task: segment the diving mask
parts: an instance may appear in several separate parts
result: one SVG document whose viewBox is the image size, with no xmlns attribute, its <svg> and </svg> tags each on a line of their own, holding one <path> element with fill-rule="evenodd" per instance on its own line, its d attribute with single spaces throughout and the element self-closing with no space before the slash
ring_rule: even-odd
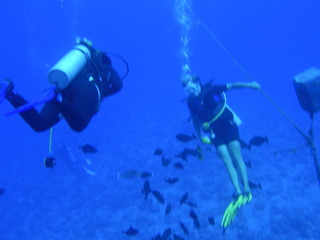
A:
<svg viewBox="0 0 320 240">
<path fill-rule="evenodd" d="M 189 96 L 198 96 L 200 94 L 201 90 L 201 86 L 199 82 L 189 81 L 188 81 L 185 86 L 184 89 L 185 94 L 187 94 Z"/>
</svg>

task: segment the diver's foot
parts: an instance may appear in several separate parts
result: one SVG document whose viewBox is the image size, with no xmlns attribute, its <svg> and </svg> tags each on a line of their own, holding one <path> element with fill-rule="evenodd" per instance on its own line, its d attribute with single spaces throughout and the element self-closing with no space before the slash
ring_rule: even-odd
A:
<svg viewBox="0 0 320 240">
<path fill-rule="evenodd" d="M 234 201 L 238 201 L 236 200 L 242 195 L 244 194 L 241 192 L 239 193 L 235 192 L 232 194 L 232 199 L 233 197 Z"/>
<path fill-rule="evenodd" d="M 7 97 L 8 93 L 11 93 L 14 87 L 14 86 L 11 80 L 9 79 L 5 79 L 1 81 L 0 82 L 0 102 L 1 104 L 3 100 Z"/>
<path fill-rule="evenodd" d="M 245 205 L 252 201 L 252 194 L 249 192 L 247 192 L 243 194 L 234 194 L 233 196 L 234 200 L 232 200 L 225 211 L 225 212 L 222 219 L 221 226 L 222 226 L 224 230 L 231 224 L 235 217 L 239 209 L 240 208 Z"/>
<path fill-rule="evenodd" d="M 241 208 L 240 207 L 245 205 L 251 202 L 253 197 L 251 193 L 252 192 L 246 192 L 244 193 L 238 194 L 234 193 L 233 196 L 234 200 L 233 201 L 236 205 L 237 208 Z"/>
<path fill-rule="evenodd" d="M 243 194 L 243 198 L 244 200 L 243 201 L 244 205 L 251 202 L 253 197 L 251 193 L 252 192 L 246 192 Z"/>
</svg>

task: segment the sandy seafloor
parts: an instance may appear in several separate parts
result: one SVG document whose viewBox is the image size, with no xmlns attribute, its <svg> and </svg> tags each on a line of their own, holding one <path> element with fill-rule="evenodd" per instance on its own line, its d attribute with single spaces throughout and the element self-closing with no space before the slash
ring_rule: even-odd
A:
<svg viewBox="0 0 320 240">
<path fill-rule="evenodd" d="M 192 124 L 188 120 L 189 116 L 186 105 L 180 100 L 185 97 L 179 81 L 181 61 L 178 56 L 179 40 L 177 26 L 168 25 L 173 17 L 168 4 L 146 5 L 150 12 L 139 20 L 134 16 L 142 16 L 144 4 L 139 3 L 135 14 L 129 11 L 129 7 L 124 9 L 122 21 L 129 20 L 124 24 L 117 23 L 119 33 L 110 38 L 89 31 L 73 30 L 80 34 L 91 34 L 99 47 L 105 47 L 108 42 L 119 41 L 110 47 L 127 58 L 130 65 L 130 75 L 124 82 L 124 89 L 118 94 L 107 99 L 102 103 L 100 112 L 96 115 L 87 129 L 81 133 L 72 132 L 63 120 L 53 130 L 53 150 L 58 164 L 52 169 L 46 169 L 43 165 L 43 158 L 47 156 L 49 132 L 35 133 L 17 116 L 1 117 L 0 172 L 0 187 L 6 190 L 0 197 L 0 239 L 7 240 L 19 239 L 74 240 L 90 239 L 101 240 L 150 239 L 170 226 L 174 233 L 184 238 L 193 240 L 228 239 L 264 240 L 275 239 L 315 240 L 320 238 L 320 189 L 310 149 L 301 135 L 274 107 L 259 91 L 241 90 L 228 93 L 228 103 L 238 114 L 243 122 L 240 128 L 241 138 L 246 141 L 255 136 L 268 136 L 269 143 L 243 150 L 243 158 L 252 165 L 248 170 L 250 180 L 255 183 L 261 183 L 262 189 L 252 189 L 253 199 L 251 203 L 240 209 L 234 221 L 223 235 L 220 223 L 224 211 L 232 197 L 233 189 L 222 162 L 213 149 L 209 151 L 206 146 L 201 145 L 204 156 L 203 160 L 189 156 L 183 170 L 173 168 L 173 163 L 181 160 L 174 156 L 186 148 L 194 148 L 201 143 L 194 141 L 183 143 L 176 140 L 175 135 L 179 133 L 193 134 Z M 301 61 L 286 55 L 287 48 L 280 51 L 278 58 L 271 62 L 272 55 L 259 44 L 263 37 L 263 33 L 255 35 L 257 44 L 253 46 L 231 41 L 223 30 L 225 41 L 262 85 L 263 89 L 301 130 L 307 134 L 310 127 L 310 117 L 300 107 L 292 85 L 292 76 L 320 62 L 299 52 Z M 30 99 L 48 85 L 41 77 L 46 75 L 46 54 L 29 43 L 19 49 L 26 52 L 32 45 L 38 53 L 38 59 L 28 55 L 21 59 L 8 57 L 6 65 L 18 60 L 22 71 L 1 68 L 1 77 L 12 76 L 18 89 Z M 225 56 L 221 66 L 208 70 L 208 63 L 217 50 L 209 47 L 202 51 L 209 55 L 200 54 L 202 48 L 194 46 L 194 69 L 207 78 L 212 75 L 217 77 L 220 83 L 234 79 L 247 80 Z M 143 178 L 118 179 L 117 174 L 128 170 L 146 171 L 154 173 L 149 179 L 152 189 L 159 191 L 165 197 L 165 204 L 161 204 L 151 194 L 146 201 L 141 191 L 144 182 Z M 180 197 L 189 191 L 189 201 L 197 205 L 193 210 L 199 216 L 200 228 L 196 229 L 189 214 L 191 208 L 185 204 L 179 205 Z M 316 147 L 320 150 L 320 133 L 319 114 L 314 117 L 314 140 Z M 153 151 L 161 147 L 165 156 L 173 160 L 168 167 L 161 166 L 161 156 L 155 156 Z M 94 145 L 99 151 L 93 154 L 85 154 L 77 147 L 86 143 Z M 201 35 L 210 46 L 214 44 L 199 27 L 193 34 L 196 42 Z M 267 4 L 250 7 L 261 13 L 275 8 Z M 122 232 L 132 226 L 140 231 L 136 236 L 127 236 Z M 28 40 L 37 39 L 43 47 L 47 38 L 36 38 L 37 34 L 25 36 Z M 13 108 L 6 102 L 1 105 L 1 116 Z M 159 7 L 164 7 L 164 13 L 157 18 L 150 18 Z M 168 184 L 162 179 L 178 177 L 179 181 L 174 184 Z M 189 230 L 189 236 L 183 233 L 178 222 L 183 222 Z M 120 7 L 113 2 L 114 15 L 127 4 L 123 2 Z M 71 34 L 61 48 L 67 50 L 72 40 Z M 171 203 L 172 209 L 169 215 L 165 214 L 166 203 Z M 195 4 L 195 9 L 206 16 L 207 12 Z M 83 165 L 93 171 L 94 176 L 84 172 Z M 214 217 L 215 225 L 209 225 L 208 217 Z M 42 67 L 38 73 L 33 65 L 38 63 Z M 235 18 L 243 15 L 233 8 Z M 35 88 L 28 86 L 34 76 Z M 26 59 L 32 62 L 26 66 L 21 63 Z M 26 7 L 23 17 L 31 10 Z M 292 44 L 288 49 L 293 50 L 297 45 Z M 27 82 L 21 79 L 28 74 Z M 257 56 L 255 48 L 263 55 Z M 149 23 L 142 18 L 152 19 Z M 255 62 L 261 61 L 264 67 Z M 10 50 L 17 56 L 16 50 Z M 19 14 L 21 9 L 14 13 Z"/>
</svg>

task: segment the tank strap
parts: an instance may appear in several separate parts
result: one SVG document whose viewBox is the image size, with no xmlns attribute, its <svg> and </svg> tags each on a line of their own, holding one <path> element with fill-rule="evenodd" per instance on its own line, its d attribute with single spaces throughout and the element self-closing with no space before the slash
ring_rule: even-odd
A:
<svg viewBox="0 0 320 240">
<path fill-rule="evenodd" d="M 224 92 L 222 93 L 223 95 L 224 101 L 223 105 L 221 109 L 209 122 L 210 125 L 219 118 L 225 109 L 227 104 L 226 103 L 226 96 Z"/>
<path fill-rule="evenodd" d="M 98 111 L 100 107 L 101 99 L 102 95 L 101 97 L 101 92 L 99 88 L 95 82 L 94 85 L 96 88 L 98 95 L 98 102 L 96 107 L 95 112 L 99 112 Z"/>
<path fill-rule="evenodd" d="M 91 74 L 87 76 L 88 81 L 94 85 L 97 91 L 98 96 L 98 100 L 97 105 L 94 111 L 94 113 L 97 113 L 100 107 L 100 103 L 101 103 L 103 97 L 101 93 L 101 89 L 100 89 L 98 84 L 103 80 L 100 80 L 100 76 L 99 75 L 99 80 L 98 80 L 91 75 L 93 74 Z"/>
<path fill-rule="evenodd" d="M 210 125 L 214 122 L 221 116 L 225 109 L 227 104 L 226 103 L 226 96 L 224 92 L 223 91 L 224 102 L 222 108 L 220 110 L 210 121 L 202 123 L 202 129 L 206 131 L 208 131 L 210 127 Z"/>
</svg>

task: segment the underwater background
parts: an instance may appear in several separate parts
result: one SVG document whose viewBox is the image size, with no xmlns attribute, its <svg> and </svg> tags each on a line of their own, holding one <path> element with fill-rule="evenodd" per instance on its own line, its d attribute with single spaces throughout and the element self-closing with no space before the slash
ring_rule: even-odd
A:
<svg viewBox="0 0 320 240">
<path fill-rule="evenodd" d="M 49 132 L 36 133 L 17 115 L 4 117 L 13 107 L 5 100 L 0 108 L 1 137 L 0 152 L 0 188 L 5 190 L 0 197 L 0 239 L 49 239 L 95 239 L 100 240 L 151 239 L 168 228 L 175 234 L 183 239 L 264 239 L 290 239 L 303 240 L 320 239 L 320 188 L 312 154 L 302 135 L 276 108 L 271 99 L 301 131 L 307 134 L 311 126 L 309 114 L 301 108 L 293 86 L 293 77 L 311 67 L 320 67 L 319 0 L 281 0 L 277 1 L 223 0 L 103 0 L 14 0 L 0 1 L 1 51 L 0 78 L 12 78 L 16 90 L 27 99 L 31 99 L 48 87 L 47 74 L 50 68 L 71 49 L 77 36 L 86 37 L 92 41 L 95 48 L 120 55 L 128 62 L 130 70 L 122 91 L 104 100 L 98 113 L 82 133 L 73 132 L 63 120 L 53 129 L 53 154 L 57 161 L 53 169 L 44 168 L 43 159 L 48 156 Z M 216 83 L 250 81 L 240 66 L 256 81 L 260 83 L 268 98 L 259 91 L 235 90 L 227 93 L 228 103 L 241 119 L 240 136 L 246 143 L 255 136 L 266 136 L 269 143 L 242 150 L 244 160 L 252 165 L 248 170 L 250 180 L 259 186 L 252 189 L 253 201 L 241 209 L 223 235 L 220 223 L 225 209 L 232 199 L 233 189 L 224 166 L 213 149 L 202 145 L 196 140 L 185 142 L 177 141 L 176 135 L 181 133 L 190 135 L 194 133 L 186 104 L 182 100 L 186 97 L 180 81 L 184 63 L 205 82 L 214 78 Z M 162 204 L 152 195 L 145 199 L 142 189 L 146 180 L 137 174 L 145 171 L 153 174 L 149 179 L 151 189 L 161 193 L 165 200 Z M 184 149 L 196 149 L 198 145 L 202 149 L 203 159 L 193 156 L 184 161 L 177 157 Z M 314 115 L 314 141 L 316 148 L 320 148 L 319 138 L 320 128 L 319 114 Z M 110 55 L 114 66 L 121 76 L 127 71 L 124 62 L 114 55 Z M 96 153 L 85 153 L 78 147 L 89 144 L 99 149 Z M 199 217 L 200 229 L 195 226 L 190 215 L 191 208 Z M 134 237 L 124 233 L 131 226 L 139 231 Z M 180 204 L 180 198 L 188 192 L 188 204 Z M 180 178 L 177 183 L 169 184 L 163 179 Z M 172 160 L 168 166 L 162 166 L 162 157 Z M 183 163 L 183 170 L 172 166 L 177 162 Z M 170 202 L 172 211 L 166 215 L 165 210 Z M 183 232 L 180 222 L 188 229 L 189 235 Z M 162 156 L 154 153 L 157 148 L 163 151 Z"/>
</svg>

